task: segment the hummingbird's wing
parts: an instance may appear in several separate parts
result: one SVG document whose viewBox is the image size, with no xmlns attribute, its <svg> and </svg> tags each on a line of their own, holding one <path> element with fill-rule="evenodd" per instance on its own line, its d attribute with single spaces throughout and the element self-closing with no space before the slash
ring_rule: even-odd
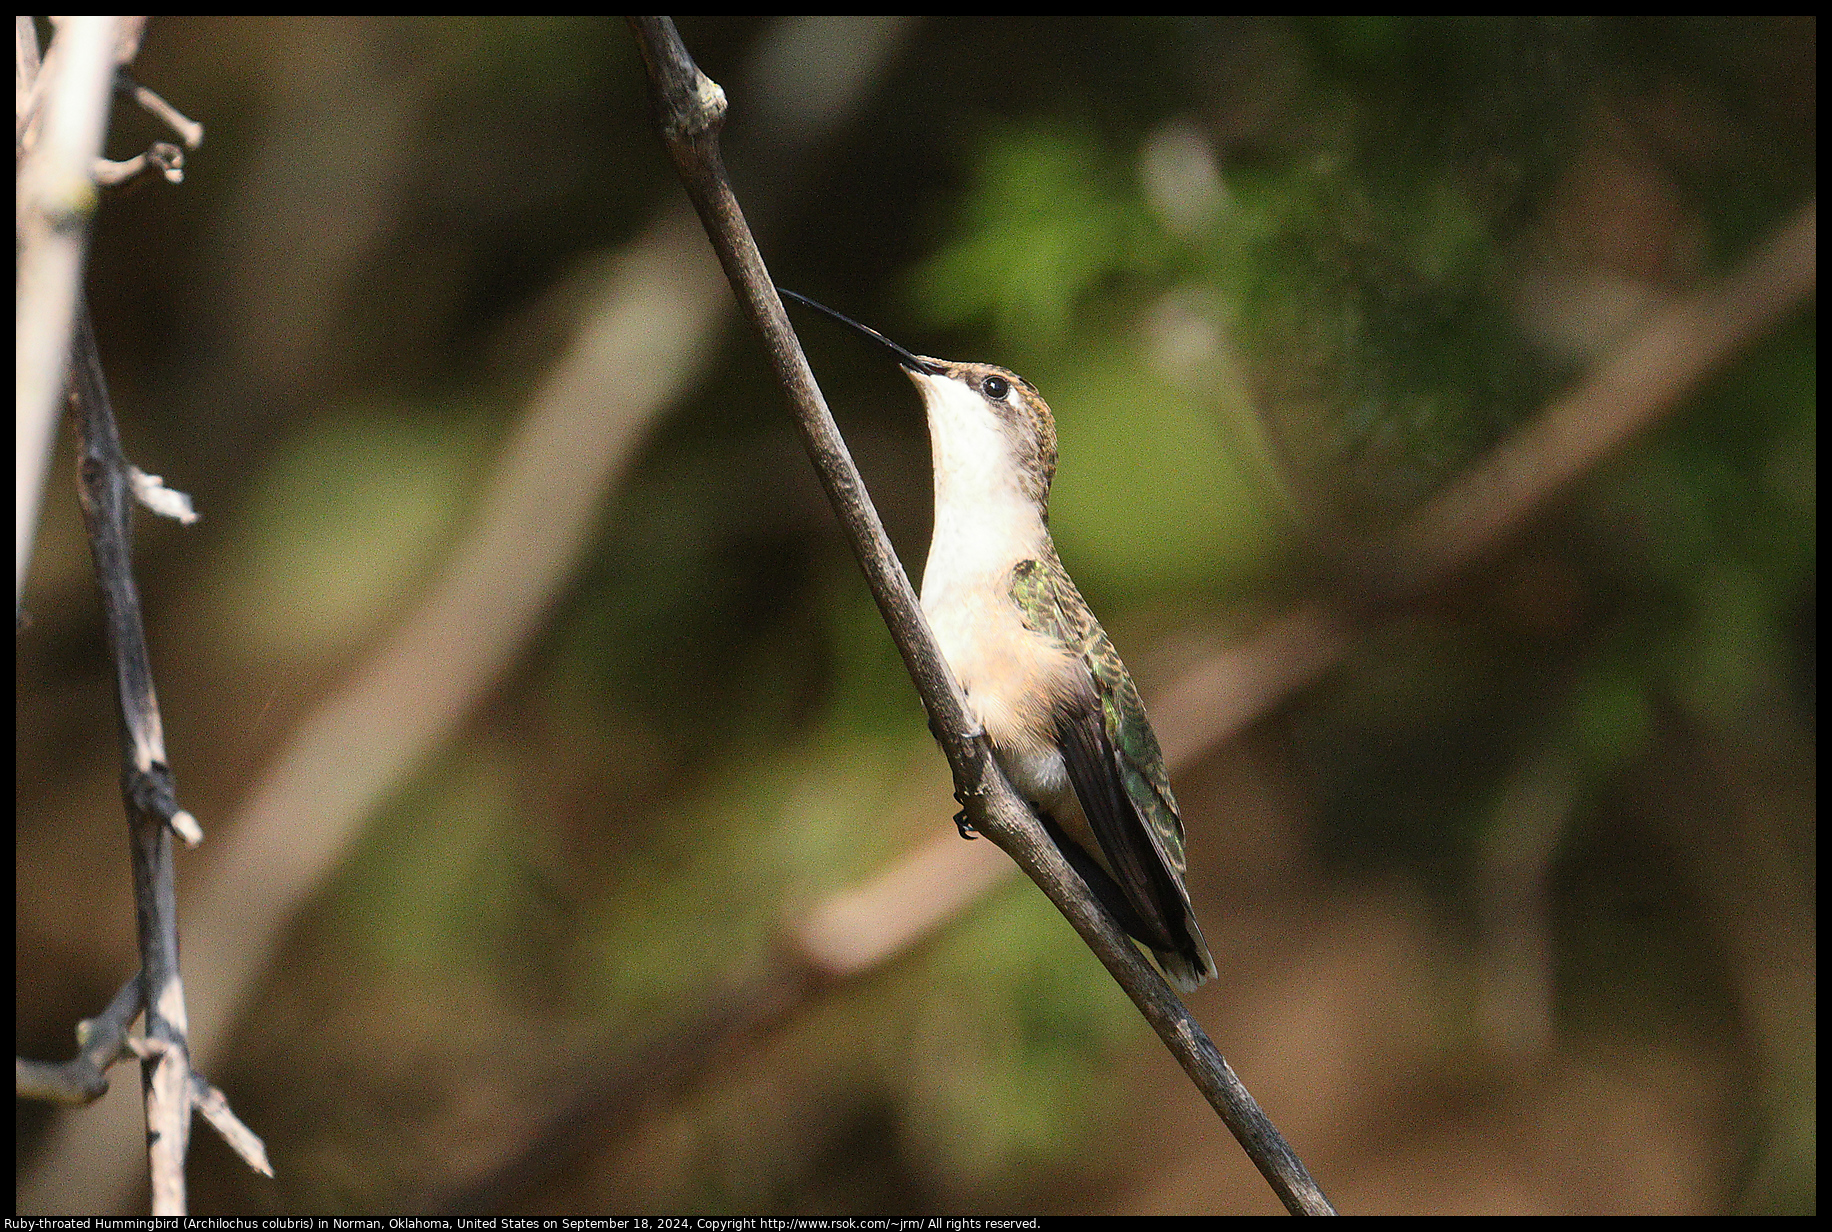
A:
<svg viewBox="0 0 1832 1232">
<path fill-rule="evenodd" d="M 1058 736 L 1071 783 L 1121 892 L 1143 928 L 1137 935 L 1155 949 L 1188 955 L 1199 969 L 1208 955 L 1196 930 L 1182 878 L 1185 868 L 1182 825 L 1160 750 L 1136 688 L 1111 643 L 1052 552 L 1046 558 L 1020 561 L 1012 573 L 1012 593 L 1028 626 L 1073 652 L 1087 669 L 1091 704 L 1066 705 L 1058 714 Z"/>
<path fill-rule="evenodd" d="M 1179 878 L 1162 862 L 1125 788 L 1122 772 L 1116 771 L 1117 753 L 1101 726 L 1099 713 L 1090 707 L 1064 719 L 1058 730 L 1068 776 L 1096 838 L 1113 871 L 1113 879 L 1142 927 L 1135 933 L 1154 948 L 1173 952 L 1186 948 L 1182 924 L 1187 915 L 1187 900 Z"/>
</svg>

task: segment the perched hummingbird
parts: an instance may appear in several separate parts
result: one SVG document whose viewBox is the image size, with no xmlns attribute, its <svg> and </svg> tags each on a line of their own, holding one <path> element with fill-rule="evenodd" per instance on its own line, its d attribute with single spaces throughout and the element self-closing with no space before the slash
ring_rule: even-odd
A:
<svg viewBox="0 0 1832 1232">
<path fill-rule="evenodd" d="M 932 442 L 935 500 L 933 533 L 919 601 L 941 649 L 1008 780 L 1031 802 L 1066 859 L 1129 934 L 1146 944 L 1171 982 L 1188 992 L 1216 974 L 1184 884 L 1183 828 L 1158 743 L 1135 685 L 1108 638 L 1058 559 L 1048 528 L 1048 498 L 1057 460 L 1055 422 L 1048 406 L 1030 383 L 1003 367 L 918 357 L 871 329 L 803 296 L 780 291 L 887 346 L 923 396 Z"/>
</svg>

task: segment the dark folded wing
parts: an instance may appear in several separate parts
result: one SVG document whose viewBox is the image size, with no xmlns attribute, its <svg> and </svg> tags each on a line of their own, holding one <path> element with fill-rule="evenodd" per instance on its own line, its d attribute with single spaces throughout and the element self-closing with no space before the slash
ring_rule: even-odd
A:
<svg viewBox="0 0 1832 1232">
<path fill-rule="evenodd" d="M 1136 809 L 1122 777 L 1120 759 L 1109 740 L 1098 710 L 1087 708 L 1059 724 L 1061 744 L 1070 781 L 1115 879 L 1142 927 L 1137 932 L 1141 940 L 1158 949 L 1177 951 L 1188 945 L 1184 920 L 1186 908 L 1182 888 L 1164 863 Z"/>
</svg>

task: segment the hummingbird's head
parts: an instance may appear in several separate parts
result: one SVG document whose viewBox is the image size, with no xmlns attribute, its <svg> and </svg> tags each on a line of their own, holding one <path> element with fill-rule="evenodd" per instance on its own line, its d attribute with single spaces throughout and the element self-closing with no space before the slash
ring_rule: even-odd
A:
<svg viewBox="0 0 1832 1232">
<path fill-rule="evenodd" d="M 959 363 L 916 356 L 920 366 L 904 363 L 903 368 L 921 394 L 927 411 L 938 473 L 946 466 L 979 462 L 1010 467 L 1026 497 L 1045 510 L 1057 460 L 1057 438 L 1052 412 L 1033 385 L 1008 369 L 984 363 Z"/>
<path fill-rule="evenodd" d="M 793 291 L 777 288 L 779 293 L 826 315 L 888 348 L 921 393 L 928 415 L 938 484 L 948 485 L 957 477 L 968 487 L 994 489 L 1014 485 L 1047 521 L 1047 500 L 1058 456 L 1053 414 L 1034 386 L 1010 370 L 987 364 L 950 362 L 914 354 L 868 326 Z"/>
</svg>

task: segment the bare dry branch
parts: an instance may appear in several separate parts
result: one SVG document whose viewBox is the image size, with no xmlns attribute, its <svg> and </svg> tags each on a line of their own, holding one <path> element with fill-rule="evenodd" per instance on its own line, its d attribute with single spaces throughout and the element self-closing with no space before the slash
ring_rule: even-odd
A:
<svg viewBox="0 0 1832 1232">
<path fill-rule="evenodd" d="M 137 105 L 167 125 L 180 138 L 185 148 L 195 150 L 201 145 L 204 135 L 204 126 L 181 113 L 159 94 L 135 80 L 124 66 L 117 76 L 117 87 L 129 95 Z"/>
<path fill-rule="evenodd" d="M 16 17 L 16 606 L 22 596 L 68 361 L 96 189 L 91 171 L 101 153 L 115 66 L 116 17 L 65 17 L 36 80 L 26 80 L 37 61 L 36 34 L 30 17 Z"/>
<path fill-rule="evenodd" d="M 129 1038 L 128 1030 L 143 1008 L 142 976 L 138 973 L 125 983 L 102 1014 L 77 1024 L 78 1056 L 60 1065 L 16 1058 L 16 1098 L 71 1105 L 90 1104 L 108 1091 L 107 1068 L 130 1055 L 159 1061 L 172 1054 L 169 1047 L 156 1041 Z M 189 1066 L 187 1100 L 253 1169 L 271 1177 L 273 1173 L 263 1142 L 234 1114 L 223 1094 Z"/>
<path fill-rule="evenodd" d="M 81 504 L 103 604 L 106 639 L 115 668 L 123 751 L 122 792 L 128 815 L 142 965 L 141 977 L 150 1063 L 142 1066 L 155 1214 L 184 1213 L 183 1155 L 189 1128 L 187 1024 L 179 966 L 171 820 L 179 813 L 150 668 L 131 554 L 131 487 L 88 315 L 79 316 L 70 397 L 81 428 L 79 471 Z"/>
<path fill-rule="evenodd" d="M 154 1215 L 185 1213 L 185 1159 L 196 1092 L 212 1096 L 211 1108 L 239 1139 L 252 1139 L 213 1090 L 192 1074 L 186 1045 L 187 1019 L 179 968 L 172 844 L 174 830 L 194 846 L 203 836 L 193 816 L 178 806 L 167 760 L 131 558 L 131 505 L 137 499 L 181 519 L 189 514 L 188 501 L 128 464 L 122 454 L 98 350 L 79 291 L 88 217 L 93 210 L 101 144 L 113 75 L 137 50 L 145 18 L 60 18 L 59 33 L 41 77 L 37 77 L 36 33 L 28 17 L 16 20 L 16 120 L 18 180 L 17 389 L 20 422 L 16 597 L 21 595 L 59 394 L 66 389 L 80 425 L 79 494 L 103 605 L 106 639 L 115 670 L 123 759 L 121 787 L 128 817 L 142 969 L 99 1018 L 81 1024 L 78 1057 L 60 1067 L 16 1060 L 16 1085 L 22 1094 L 68 1102 L 90 1102 L 107 1090 L 106 1069 L 128 1049 L 141 1058 Z M 181 157 L 177 147 L 162 143 L 140 166 L 164 164 L 170 178 Z M 145 1038 L 127 1039 L 128 1024 L 145 1014 Z"/>
<path fill-rule="evenodd" d="M 193 1069 L 189 1076 L 191 1102 L 223 1139 L 254 1171 L 271 1178 L 274 1174 L 264 1143 L 234 1114 L 222 1092 L 207 1082 Z"/>
<path fill-rule="evenodd" d="M 574 340 L 536 389 L 477 500 L 477 516 L 423 600 L 325 700 L 304 716 L 222 831 L 222 845 L 187 904 L 186 969 L 213 997 L 194 1011 L 189 1038 L 193 1059 L 205 1067 L 278 946 L 282 931 L 376 807 L 491 688 L 540 620 L 590 539 L 591 528 L 652 424 L 699 375 L 731 303 L 718 273 L 704 260 L 705 238 L 683 204 L 663 211 L 621 251 L 580 320 Z M 756 74 L 801 73 L 814 47 L 824 47 L 822 90 L 785 92 L 770 159 L 782 191 L 794 184 L 790 171 L 862 101 L 910 24 L 906 18 L 785 20 L 761 49 Z M 119 1201 L 139 1169 L 125 1133 L 84 1134 L 67 1120 L 21 1188 L 20 1206 L 39 1208 L 79 1186 L 93 1205 Z M 835 20 L 844 21 L 844 56 L 833 53 Z"/>
<path fill-rule="evenodd" d="M 78 1055 L 70 1061 L 59 1064 L 16 1058 L 16 1097 L 72 1105 L 88 1104 L 105 1094 L 109 1086 L 106 1070 L 128 1053 L 128 1029 L 142 1009 L 141 983 L 138 973 L 124 984 L 105 1010 L 94 1018 L 84 1020 L 77 1025 Z"/>
<path fill-rule="evenodd" d="M 184 176 L 184 153 L 178 146 L 168 142 L 156 142 L 145 151 L 127 160 L 97 159 L 94 170 L 95 181 L 106 187 L 122 187 L 150 172 L 157 172 L 168 184 L 182 183 Z"/>
</svg>

